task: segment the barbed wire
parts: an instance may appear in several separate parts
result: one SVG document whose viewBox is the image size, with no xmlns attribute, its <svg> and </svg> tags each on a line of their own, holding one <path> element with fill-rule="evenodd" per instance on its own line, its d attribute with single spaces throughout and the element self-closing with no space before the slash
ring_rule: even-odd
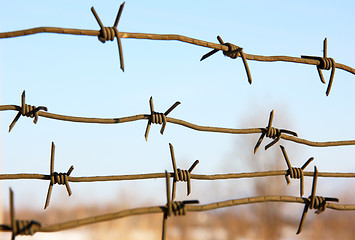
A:
<svg viewBox="0 0 355 240">
<path fill-rule="evenodd" d="M 191 192 L 191 179 L 200 180 L 218 180 L 261 177 L 278 176 L 284 176 L 288 185 L 290 182 L 289 177 L 293 178 L 300 179 L 300 197 L 302 197 L 304 192 L 304 176 L 313 177 L 315 173 L 308 171 L 303 171 L 307 166 L 313 160 L 313 156 L 300 168 L 293 168 L 291 164 L 285 149 L 282 145 L 280 147 L 285 158 L 288 168 L 287 170 L 265 171 L 260 172 L 216 174 L 205 175 L 201 174 L 192 174 L 193 169 L 197 166 L 200 160 L 196 160 L 188 170 L 184 170 L 177 168 L 173 145 L 169 143 L 170 152 L 172 161 L 173 172 L 168 172 L 168 176 L 173 178 L 172 194 L 171 199 L 175 200 L 176 182 L 182 181 L 187 183 L 187 197 Z M 137 174 L 121 175 L 99 176 L 92 176 L 74 177 L 70 175 L 74 168 L 72 165 L 66 173 L 60 173 L 54 172 L 54 163 L 55 145 L 52 141 L 51 147 L 50 166 L 50 174 L 34 174 L 28 173 L 6 174 L 0 174 L 0 180 L 9 180 L 32 179 L 50 181 L 44 208 L 45 209 L 49 206 L 53 185 L 57 184 L 66 186 L 69 197 L 72 193 L 69 182 L 75 182 L 77 183 L 90 182 L 122 181 L 135 180 L 151 179 L 166 178 L 165 173 L 155 173 Z M 350 178 L 355 178 L 355 173 L 351 173 L 317 172 L 317 177 Z"/>
<path fill-rule="evenodd" d="M 135 208 L 107 214 L 59 223 L 48 225 L 43 225 L 37 221 L 33 220 L 16 220 L 13 201 L 13 193 L 10 188 L 10 217 L 11 225 L 6 225 L 4 224 L 0 225 L 0 231 L 12 231 L 12 240 L 18 235 L 32 235 L 38 232 L 55 232 L 79 227 L 100 222 L 109 221 L 130 216 L 159 213 L 163 213 L 162 235 L 162 239 L 165 239 L 167 223 L 166 225 L 167 218 L 173 214 L 176 216 L 180 216 L 184 215 L 188 212 L 195 212 L 206 211 L 235 206 L 255 203 L 276 202 L 296 203 L 305 204 L 305 206 L 297 232 L 298 235 L 302 230 L 308 209 L 317 209 L 316 213 L 319 214 L 328 208 L 336 210 L 355 210 L 355 204 L 343 204 L 331 203 L 331 201 L 339 202 L 340 199 L 317 196 L 315 195 L 318 174 L 317 168 L 315 167 L 312 186 L 312 193 L 308 198 L 304 198 L 291 196 L 262 196 L 243 198 L 198 205 L 199 200 L 173 201 L 170 196 L 170 175 L 166 170 L 165 172 L 167 204 L 162 206 L 158 206 Z"/>
<path fill-rule="evenodd" d="M 284 147 L 280 146 L 283 155 L 287 166 L 287 170 L 241 173 L 213 174 L 207 175 L 191 173 L 198 164 L 200 160 L 195 160 L 188 170 L 178 168 L 176 163 L 173 145 L 169 143 L 173 172 L 122 175 L 74 177 L 70 175 L 74 169 L 74 165 L 70 167 L 68 171 L 59 173 L 54 171 L 55 146 L 52 141 L 50 160 L 50 169 L 49 174 L 32 174 L 28 173 L 8 174 L 0 174 L 0 180 L 36 179 L 50 181 L 44 206 L 45 210 L 49 205 L 54 184 L 65 185 L 68 195 L 72 194 L 69 182 L 76 182 L 115 181 L 165 178 L 167 201 L 165 205 L 130 209 L 97 216 L 48 225 L 43 225 L 39 222 L 34 220 L 16 220 L 15 213 L 13 192 L 10 188 L 10 225 L 0 225 L 0 231 L 11 231 L 13 240 L 19 235 L 32 235 L 38 232 L 54 232 L 135 215 L 163 213 L 162 234 L 162 239 L 166 238 L 168 218 L 172 216 L 182 216 L 189 212 L 207 211 L 222 208 L 254 203 L 277 202 L 296 203 L 305 204 L 300 221 L 297 234 L 301 233 L 309 209 L 315 209 L 317 215 L 329 208 L 336 210 L 355 210 L 355 204 L 340 204 L 331 202 L 339 202 L 339 198 L 316 196 L 317 177 L 338 177 L 355 178 L 355 173 L 318 172 L 318 168 L 314 165 L 314 171 L 303 171 L 313 161 L 313 157 L 309 158 L 301 167 L 293 167 Z M 265 61 L 267 62 L 280 61 L 304 64 L 315 65 L 322 83 L 326 83 L 321 70 L 332 70 L 325 95 L 329 95 L 333 82 L 336 68 L 355 74 L 355 69 L 339 63 L 327 56 L 327 37 L 323 43 L 323 56 L 303 56 L 299 57 L 281 56 L 263 56 L 244 53 L 243 48 L 228 42 L 224 42 L 221 37 L 217 36 L 219 44 L 175 34 L 155 34 L 122 32 L 118 31 L 118 24 L 124 8 L 124 2 L 119 9 L 114 24 L 110 27 L 105 27 L 93 6 L 91 10 L 101 30 L 93 30 L 47 27 L 41 27 L 9 32 L 0 33 L 0 38 L 9 38 L 41 33 L 53 33 L 77 35 L 96 36 L 102 43 L 117 40 L 118 50 L 121 70 L 124 71 L 124 62 L 121 38 L 126 38 L 160 40 L 175 40 L 195 45 L 214 49 L 201 57 L 200 62 L 221 50 L 224 55 L 234 59 L 241 57 L 249 83 L 253 82 L 247 60 Z M 33 118 L 36 125 L 40 116 L 57 120 L 87 123 L 114 124 L 143 120 L 148 120 L 144 136 L 147 141 L 151 124 L 158 124 L 162 125 L 160 132 L 163 135 L 167 122 L 176 124 L 199 131 L 236 134 L 261 134 L 254 148 L 254 153 L 258 150 L 265 136 L 274 140 L 265 146 L 265 150 L 278 143 L 282 139 L 314 147 L 323 147 L 349 145 L 355 145 L 355 140 L 316 142 L 299 138 L 296 132 L 285 129 L 279 129 L 272 126 L 274 111 L 270 112 L 268 124 L 265 128 L 255 128 L 241 129 L 201 126 L 182 120 L 166 116 L 173 111 L 181 102 L 176 102 L 164 113 L 154 111 L 153 97 L 149 99 L 150 113 L 118 118 L 90 118 L 61 115 L 48 112 L 47 107 L 27 105 L 25 99 L 25 90 L 21 97 L 21 106 L 13 105 L 0 105 L 0 111 L 15 110 L 17 114 L 9 127 L 9 132 L 11 131 L 21 116 Z M 200 204 L 198 200 L 175 201 L 176 189 L 176 183 L 180 181 L 186 182 L 188 196 L 191 192 L 191 179 L 200 180 L 209 180 L 266 177 L 269 176 L 284 176 L 288 185 L 291 178 L 300 180 L 300 196 L 259 196 L 216 202 L 208 204 Z M 313 177 L 311 195 L 306 198 L 304 196 L 304 176 Z M 174 178 L 171 191 L 170 178 Z"/>
<path fill-rule="evenodd" d="M 321 70 L 322 69 L 328 70 L 332 69 L 330 78 L 326 92 L 327 97 L 329 94 L 333 83 L 335 68 L 341 69 L 353 74 L 355 74 L 355 69 L 343 64 L 335 62 L 333 58 L 327 58 L 327 39 L 324 40 L 323 49 L 323 57 L 311 56 L 292 57 L 288 56 L 263 56 L 244 53 L 242 48 L 231 43 L 225 43 L 220 36 L 216 36 L 220 44 L 205 41 L 193 38 L 175 34 L 162 34 L 142 33 L 122 32 L 118 31 L 117 26 L 121 16 L 123 9 L 125 3 L 122 3 L 119 9 L 114 23 L 112 27 L 105 27 L 101 21 L 93 6 L 91 10 L 100 27 L 100 30 L 91 30 L 53 27 L 40 27 L 23 30 L 0 33 L 0 38 L 10 38 L 42 33 L 51 33 L 77 35 L 96 36 L 103 43 L 117 39 L 118 49 L 121 69 L 124 71 L 124 64 L 121 38 L 143 39 L 156 40 L 174 40 L 213 49 L 212 51 L 204 55 L 201 59 L 201 61 L 212 55 L 222 49 L 224 55 L 234 59 L 240 56 L 242 59 L 247 75 L 249 83 L 252 84 L 252 79 L 248 65 L 246 60 L 264 61 L 269 62 L 280 61 L 298 63 L 303 64 L 316 65 L 318 73 L 322 82 L 325 83 Z"/>
<path fill-rule="evenodd" d="M 39 116 L 52 119 L 64 121 L 84 123 L 111 124 L 115 124 L 138 121 L 139 120 L 148 120 L 147 129 L 146 127 L 145 136 L 147 141 L 151 123 L 152 124 L 163 124 L 161 131 L 162 135 L 163 133 L 167 122 L 186 127 L 197 131 L 234 134 L 251 134 L 262 133 L 254 149 L 254 153 L 256 152 L 262 141 L 265 136 L 274 139 L 274 140 L 264 148 L 267 149 L 282 139 L 314 147 L 327 147 L 336 146 L 355 145 L 355 140 L 327 141 L 323 142 L 319 142 L 303 139 L 298 137 L 297 133 L 289 130 L 274 128 L 272 125 L 274 111 L 272 110 L 269 117 L 268 126 L 264 128 L 252 128 L 242 129 L 202 126 L 198 125 L 182 120 L 173 118 L 166 116 L 181 102 L 177 102 L 170 107 L 165 113 L 159 113 L 154 111 L 153 100 L 151 96 L 150 101 L 151 114 L 141 114 L 132 116 L 117 118 L 93 118 L 70 116 L 51 113 L 47 112 L 47 108 L 42 106 L 38 107 L 25 104 L 25 91 L 22 92 L 21 99 L 21 106 L 15 105 L 0 105 L 0 111 L 19 111 L 12 122 L 9 127 L 9 133 L 21 116 L 25 116 L 35 118 L 34 124 L 36 123 Z"/>
</svg>

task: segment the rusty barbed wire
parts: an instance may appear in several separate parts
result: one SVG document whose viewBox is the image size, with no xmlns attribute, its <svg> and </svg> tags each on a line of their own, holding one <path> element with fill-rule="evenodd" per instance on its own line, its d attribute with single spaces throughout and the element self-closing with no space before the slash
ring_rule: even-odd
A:
<svg viewBox="0 0 355 240">
<path fill-rule="evenodd" d="M 226 42 L 228 43 L 224 43 L 224 42 L 220 36 L 217 36 L 217 39 L 221 45 L 224 45 L 228 47 L 228 50 L 223 52 L 224 55 L 229 57 L 233 59 L 235 59 L 239 56 L 242 58 L 243 62 L 246 72 L 248 79 L 249 84 L 252 84 L 252 79 L 248 64 L 246 60 L 246 58 L 242 48 L 233 44 Z M 203 57 L 199 60 L 201 61 L 205 59 L 218 52 L 219 50 L 214 49 L 208 53 L 202 56 Z"/>
<path fill-rule="evenodd" d="M 151 114 L 143 114 L 118 118 L 95 118 L 79 117 L 63 115 L 45 112 L 48 108 L 42 107 L 36 111 L 37 116 L 64 121 L 86 123 L 111 124 L 116 124 L 141 120 L 148 120 L 148 123 L 145 134 L 146 140 L 148 136 L 150 127 L 150 123 L 155 123 L 162 124 L 161 133 L 163 133 L 167 122 L 183 126 L 197 131 L 236 134 L 252 134 L 261 133 L 261 135 L 254 150 L 254 152 L 258 149 L 265 135 L 273 139 L 275 139 L 264 148 L 267 149 L 273 145 L 281 139 L 282 139 L 314 147 L 325 147 L 336 146 L 355 145 L 355 140 L 330 141 L 322 142 L 317 142 L 304 139 L 298 137 L 297 133 L 289 130 L 275 128 L 271 126 L 272 124 L 274 112 L 273 109 L 270 113 L 269 123 L 267 127 L 263 128 L 254 128 L 242 129 L 228 128 L 204 126 L 197 125 L 183 120 L 172 118 L 167 116 L 174 108 L 180 104 L 178 101 L 169 108 L 164 114 L 155 112 L 152 99 L 152 97 L 150 102 Z M 23 108 L 22 106 L 12 105 L 0 105 L 0 111 L 7 111 L 11 110 L 21 112 Z M 18 113 L 9 128 L 9 132 L 18 119 L 19 113 Z M 24 98 L 22 97 L 20 102 L 24 103 Z M 25 104 L 23 106 L 31 106 Z"/>
<path fill-rule="evenodd" d="M 150 117 L 148 121 L 145 133 L 145 138 L 147 142 L 151 124 L 162 124 L 162 127 L 160 133 L 163 135 L 166 125 L 167 118 L 166 116 L 181 103 L 178 101 L 174 104 L 164 113 L 155 112 L 154 109 L 153 98 L 151 97 L 149 101 L 151 114 L 150 113 Z"/>
<path fill-rule="evenodd" d="M 300 179 L 300 197 L 302 197 L 304 193 L 304 170 L 314 159 L 313 157 L 309 158 L 301 168 L 298 168 L 292 167 L 285 149 L 281 144 L 280 147 L 281 149 L 287 165 L 288 167 L 287 174 L 285 175 L 286 183 L 289 184 L 290 184 L 290 182 L 289 177 L 293 178 Z"/>
<path fill-rule="evenodd" d="M 306 199 L 305 205 L 300 222 L 299 227 L 296 234 L 300 234 L 302 230 L 306 215 L 308 211 L 308 209 L 316 209 L 316 214 L 319 214 L 325 211 L 326 207 L 329 205 L 329 201 L 338 202 L 339 202 L 339 198 L 324 197 L 320 196 L 316 196 L 316 187 L 317 183 L 318 171 L 316 166 L 314 166 L 314 175 L 313 179 L 311 195 Z"/>
<path fill-rule="evenodd" d="M 15 117 L 9 127 L 9 132 L 10 132 L 17 122 L 21 116 L 21 115 L 24 116 L 32 118 L 34 118 L 33 123 L 35 123 L 36 124 L 38 120 L 38 113 L 40 110 L 47 111 L 48 111 L 47 107 L 41 106 L 37 107 L 25 104 L 25 91 L 23 91 L 21 97 L 21 107 L 19 107 L 17 115 Z"/>
<path fill-rule="evenodd" d="M 249 54 L 244 53 L 242 48 L 230 43 L 224 43 L 222 39 L 218 36 L 219 44 L 214 43 L 180 35 L 174 34 L 163 34 L 141 33 L 119 32 L 117 28 L 123 9 L 125 3 L 122 3 L 119 9 L 113 27 L 104 27 L 98 15 L 92 6 L 91 10 L 100 27 L 100 30 L 92 30 L 50 27 L 40 27 L 23 30 L 0 33 L 0 38 L 8 38 L 17 37 L 41 33 L 52 33 L 76 35 L 97 36 L 99 40 L 103 43 L 109 40 L 113 41 L 116 37 L 117 41 L 121 68 L 124 72 L 123 50 L 122 49 L 121 38 L 145 39 L 156 40 L 174 40 L 208 48 L 215 49 L 205 55 L 200 59 L 202 60 L 212 55 L 221 49 L 224 55 L 233 58 L 233 59 L 241 56 L 247 75 L 249 83 L 252 83 L 252 80 L 248 65 L 246 60 L 264 61 L 269 62 L 280 61 L 298 63 L 303 64 L 316 65 L 319 74 L 322 81 L 325 83 L 323 76 L 320 69 L 324 69 L 328 70 L 332 68 L 331 75 L 326 93 L 328 97 L 333 81 L 335 68 L 341 69 L 353 74 L 355 74 L 355 69 L 343 64 L 337 63 L 331 58 L 327 58 L 326 49 L 326 39 L 324 45 L 324 57 L 303 56 L 299 57 L 281 56 L 265 56 Z"/>
<path fill-rule="evenodd" d="M 166 181 L 166 191 L 167 201 L 166 205 L 162 206 L 144 207 L 125 210 L 117 212 L 60 223 L 48 225 L 44 225 L 34 220 L 15 220 L 12 190 L 10 188 L 10 216 L 11 224 L 9 225 L 4 224 L 0 225 L 0 231 L 12 231 L 12 240 L 18 235 L 32 235 L 37 232 L 55 232 L 65 230 L 96 223 L 113 220 L 120 218 L 137 215 L 159 213 L 163 213 L 162 235 L 162 239 L 165 239 L 166 233 L 166 223 L 167 219 L 172 213 L 176 216 L 180 216 L 184 215 L 188 212 L 194 212 L 207 211 L 222 208 L 254 203 L 275 202 L 279 202 L 298 203 L 305 204 L 305 209 L 303 212 L 297 234 L 301 232 L 306 214 L 309 208 L 313 208 L 317 209 L 317 214 L 325 210 L 325 208 L 330 208 L 336 210 L 355 210 L 355 204 L 335 204 L 328 201 L 340 201 L 336 198 L 327 198 L 315 196 L 315 192 L 317 177 L 317 169 L 315 166 L 315 171 L 313 179 L 312 192 L 311 196 L 309 198 L 305 198 L 289 196 L 260 196 L 216 202 L 208 204 L 196 205 L 188 205 L 191 204 L 198 204 L 199 200 L 174 201 L 170 199 L 170 178 L 169 174 L 166 170 L 164 174 Z"/>
<path fill-rule="evenodd" d="M 274 139 L 275 140 L 265 146 L 265 150 L 266 150 L 271 147 L 279 141 L 282 133 L 292 135 L 298 137 L 297 133 L 296 133 L 292 131 L 283 129 L 279 129 L 272 127 L 273 118 L 274 114 L 274 110 L 273 109 L 270 113 L 270 115 L 268 125 L 266 128 L 262 129 L 262 133 L 256 144 L 254 148 L 254 154 L 255 154 L 261 143 L 265 135 L 270 138 Z"/>
<path fill-rule="evenodd" d="M 191 192 L 191 179 L 200 180 L 214 180 L 246 178 L 277 176 L 285 176 L 288 185 L 290 183 L 289 176 L 292 178 L 300 178 L 300 197 L 303 197 L 304 187 L 304 176 L 314 177 L 314 172 L 309 172 L 303 171 L 306 167 L 313 159 L 313 157 L 308 160 L 300 169 L 291 167 L 285 148 L 281 145 L 280 147 L 285 158 L 288 168 L 287 170 L 269 171 L 260 172 L 240 173 L 216 174 L 209 175 L 195 174 L 191 173 L 200 161 L 196 160 L 188 170 L 182 170 L 176 167 L 175 155 L 173 145 L 169 142 L 169 146 L 173 168 L 173 172 L 167 174 L 173 178 L 172 194 L 171 199 L 175 200 L 176 182 L 181 181 L 187 182 L 187 197 Z M 65 185 L 69 196 L 71 196 L 72 192 L 69 185 L 69 182 L 78 182 L 76 183 L 88 182 L 122 181 L 165 178 L 165 173 L 151 173 L 143 174 L 121 175 L 102 176 L 82 177 L 75 177 L 69 176 L 74 168 L 73 166 L 70 167 L 67 173 L 60 173 L 54 172 L 54 160 L 55 146 L 52 141 L 51 147 L 50 168 L 50 175 L 40 174 L 30 174 L 26 173 L 12 174 L 0 174 L 0 180 L 12 180 L 27 179 L 48 180 L 50 181 L 44 208 L 45 210 L 49 205 L 53 185 L 56 183 Z M 324 177 L 334 177 L 355 178 L 355 173 L 341 173 L 317 172 L 317 176 Z"/>
<path fill-rule="evenodd" d="M 123 56 L 122 45 L 119 32 L 118 31 L 117 26 L 121 16 L 123 9 L 125 3 L 122 3 L 117 14 L 114 24 L 112 27 L 104 27 L 99 17 L 94 8 L 95 7 L 90 8 L 101 29 L 100 30 L 100 35 L 98 35 L 98 39 L 103 43 L 104 43 L 109 40 L 109 41 L 113 41 L 116 37 L 117 41 L 119 54 L 120 63 L 120 67 L 124 72 L 124 61 Z"/>
<path fill-rule="evenodd" d="M 319 60 L 319 65 L 317 65 L 317 71 L 319 75 L 321 82 L 325 84 L 326 83 L 323 76 L 321 69 L 329 70 L 332 69 L 331 71 L 330 78 L 326 92 L 327 97 L 328 96 L 330 92 L 332 85 L 334 77 L 335 69 L 335 62 L 333 58 L 328 58 L 327 55 L 327 38 L 325 38 L 325 39 L 323 42 L 323 57 L 301 55 L 301 58 Z"/>
<path fill-rule="evenodd" d="M 169 145 L 171 156 L 174 174 L 173 181 L 172 197 L 170 198 L 173 200 L 175 199 L 176 183 L 176 182 L 180 181 L 187 182 L 187 197 L 191 192 L 191 180 L 190 182 L 191 177 L 191 173 L 195 167 L 196 167 L 199 162 L 199 160 L 196 160 L 191 166 L 188 170 L 181 170 L 181 169 L 176 167 L 176 164 L 174 150 L 173 146 L 170 142 Z"/>
<path fill-rule="evenodd" d="M 53 186 L 54 184 L 65 185 L 69 196 L 71 196 L 72 192 L 70 187 L 69 185 L 68 178 L 74 169 L 73 165 L 71 166 L 67 172 L 68 173 L 60 173 L 54 172 L 54 163 L 55 147 L 54 142 L 52 142 L 51 149 L 50 168 L 50 181 L 48 190 L 45 204 L 44 209 L 46 209 L 49 205 L 50 200 Z"/>
</svg>

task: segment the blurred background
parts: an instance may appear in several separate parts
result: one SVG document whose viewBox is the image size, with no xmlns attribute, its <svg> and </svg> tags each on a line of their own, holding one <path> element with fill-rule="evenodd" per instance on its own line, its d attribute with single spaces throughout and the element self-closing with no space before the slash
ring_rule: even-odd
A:
<svg viewBox="0 0 355 240">
<path fill-rule="evenodd" d="M 149 113 L 149 98 L 153 96 L 155 111 L 164 112 L 176 101 L 182 102 L 169 116 L 199 125 L 238 128 L 266 127 L 271 109 L 275 111 L 273 127 L 293 130 L 302 138 L 314 141 L 323 141 L 355 139 L 355 115 L 351 107 L 354 100 L 355 76 L 342 70 L 336 69 L 333 86 L 329 96 L 325 96 L 326 86 L 320 82 L 315 66 L 281 62 L 266 62 L 248 61 L 254 84 L 249 85 L 241 59 L 231 60 L 220 52 L 201 62 L 200 58 L 211 49 L 174 41 L 162 41 L 122 39 L 125 73 L 120 70 L 116 42 L 100 43 L 96 37 L 44 34 L 0 40 L 0 100 L 2 105 L 12 104 L 19 105 L 22 91 L 26 89 L 26 103 L 36 106 L 46 106 L 51 113 L 87 117 L 113 118 Z M 161 172 L 172 169 L 168 142 L 173 144 L 178 167 L 187 170 L 196 159 L 200 161 L 193 173 L 206 174 L 282 170 L 287 168 L 278 145 L 284 145 L 293 165 L 299 167 L 310 157 L 316 158 L 306 170 L 312 171 L 315 164 L 320 172 L 355 172 L 354 146 L 315 148 L 282 140 L 266 152 L 263 147 L 271 140 L 267 138 L 254 156 L 253 149 L 260 134 L 239 135 L 199 132 L 181 126 L 168 123 L 163 136 L 159 133 L 161 126 L 152 125 L 147 143 L 144 138 L 147 120 L 111 125 L 73 123 L 41 118 L 35 126 L 30 118 L 21 117 L 10 134 L 7 128 L 17 113 L 12 110 L 0 113 L 1 129 L 0 173 L 49 173 L 50 148 L 52 140 L 56 144 L 55 171 L 66 172 L 72 164 L 75 168 L 71 176 L 98 176 Z M 127 1 L 117 30 L 126 32 L 161 33 L 178 34 L 217 43 L 216 36 L 241 47 L 247 54 L 292 56 L 309 55 L 323 56 L 323 38 L 328 37 L 328 55 L 336 61 L 355 68 L 354 6 L 352 1 L 264 1 L 182 1 L 173 3 L 164 1 Z M 353 212 L 326 211 L 319 216 L 309 212 L 301 237 L 295 235 L 304 205 L 271 203 L 249 205 L 198 213 L 189 213 L 184 217 L 169 218 L 168 239 L 335 239 L 354 239 L 355 233 L 352 225 L 355 217 Z M 49 181 L 29 180 L 1 181 L 1 223 L 8 223 L 9 188 L 14 189 L 16 218 L 35 219 L 45 224 L 56 223 L 132 208 L 166 204 L 164 179 L 153 180 L 86 183 L 69 183 L 74 194 L 68 197 L 64 186 L 54 186 L 50 205 L 47 210 L 43 210 Z M 8 1 L 0 0 L 0 33 L 42 26 L 100 30 L 90 10 L 93 5 L 105 26 L 113 25 L 121 1 Z M 299 195 L 299 181 L 293 179 L 288 187 L 283 176 L 266 178 L 210 181 L 192 180 L 192 193 L 186 198 L 186 183 L 177 184 L 177 200 L 198 199 L 201 204 L 260 195 Z M 160 239 L 162 214 L 126 218 L 67 231 L 49 234 L 37 233 L 32 237 L 18 237 L 25 239 Z M 354 179 L 318 178 L 317 195 L 338 197 L 341 203 L 355 203 Z M 305 197 L 310 194 L 312 178 L 305 178 Z M 323 71 L 327 83 L 331 71 Z M 10 234 L 2 234 L 0 238 L 9 239 Z"/>
</svg>

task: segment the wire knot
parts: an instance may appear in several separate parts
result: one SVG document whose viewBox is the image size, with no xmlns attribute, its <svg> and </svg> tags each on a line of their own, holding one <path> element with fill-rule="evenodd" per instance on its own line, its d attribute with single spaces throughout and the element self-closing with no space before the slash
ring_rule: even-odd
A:
<svg viewBox="0 0 355 240">
<path fill-rule="evenodd" d="M 223 53 L 224 55 L 229 57 L 233 59 L 236 59 L 239 55 L 240 57 L 243 48 L 239 48 L 241 47 L 235 45 L 231 43 L 227 43 L 229 42 L 222 44 L 228 47 L 228 50 L 227 51 L 223 51 Z"/>
<path fill-rule="evenodd" d="M 36 107 L 25 103 L 25 91 L 23 91 L 21 97 L 21 107 L 19 107 L 18 112 L 14 119 L 10 125 L 9 128 L 9 132 L 10 132 L 22 114 L 22 116 L 24 116 L 32 118 L 34 118 L 33 123 L 35 123 L 36 124 L 38 120 L 38 112 L 41 110 L 48 111 L 47 107 L 42 106 Z"/>
<path fill-rule="evenodd" d="M 186 214 L 185 205 L 186 204 L 182 201 L 173 201 L 172 204 L 172 212 L 173 212 L 175 216 L 182 216 Z"/>
<path fill-rule="evenodd" d="M 166 117 L 164 113 L 154 112 L 152 112 L 150 116 L 150 119 L 148 119 L 152 122 L 150 123 L 157 124 L 161 124 L 159 125 L 164 124 L 165 126 L 166 122 Z"/>
<path fill-rule="evenodd" d="M 53 185 L 56 184 L 62 185 L 67 184 L 68 184 L 68 174 L 66 173 L 61 173 L 53 172 L 53 174 L 51 174 L 50 179 L 50 180 Z"/>
<path fill-rule="evenodd" d="M 316 213 L 319 214 L 323 212 L 324 211 L 325 211 L 327 205 L 326 198 L 321 196 L 315 196 L 314 198 L 314 202 L 312 207 L 311 204 L 311 195 L 308 199 L 309 202 L 307 203 L 311 206 L 308 208 L 312 209 L 312 208 L 317 210 Z"/>
<path fill-rule="evenodd" d="M 186 182 L 190 181 L 190 172 L 187 170 L 182 170 L 179 168 L 177 168 L 177 174 L 174 174 L 174 180 L 177 181 L 181 181 Z"/>
<path fill-rule="evenodd" d="M 119 37 L 119 33 L 116 27 L 104 27 L 100 29 L 100 36 L 99 34 L 98 39 L 103 43 L 105 43 L 107 41 L 112 41 L 116 38 L 114 37 Z"/>
<path fill-rule="evenodd" d="M 313 56 L 308 56 L 302 55 L 301 58 L 303 58 L 317 60 L 319 61 L 319 64 L 317 66 L 317 71 L 319 75 L 321 82 L 325 84 L 326 83 L 323 76 L 321 69 L 325 70 L 329 70 L 332 69 L 331 71 L 330 78 L 326 92 L 326 96 L 328 96 L 330 92 L 332 85 L 334 77 L 335 72 L 336 64 L 335 60 L 332 58 L 328 58 L 327 55 L 327 39 L 326 37 L 323 43 L 323 57 Z"/>
<path fill-rule="evenodd" d="M 246 58 L 245 54 L 243 52 L 243 48 L 242 48 L 231 43 L 224 43 L 224 42 L 220 36 L 217 36 L 217 38 L 220 44 L 228 47 L 228 50 L 223 50 L 223 54 L 233 59 L 235 59 L 239 56 L 241 56 L 246 72 L 248 79 L 249 84 L 253 83 L 252 82 L 252 79 Z M 213 50 L 202 56 L 203 57 L 199 60 L 201 61 L 211 56 L 219 51 L 220 50 L 215 49 Z"/>
<path fill-rule="evenodd" d="M 335 64 L 334 59 L 332 58 L 324 57 L 320 57 L 319 60 L 320 60 L 320 64 L 317 66 L 321 69 L 326 70 L 330 70 Z"/>
<path fill-rule="evenodd" d="M 16 236 L 19 235 L 32 235 L 34 234 L 40 229 L 41 225 L 39 222 L 32 220 L 16 220 L 16 225 L 14 228 L 13 234 Z"/>
<path fill-rule="evenodd" d="M 98 36 L 99 42 L 100 40 L 103 44 L 107 41 L 113 41 L 116 37 L 117 41 L 119 54 L 120 62 L 120 66 L 123 72 L 124 70 L 124 63 L 122 47 L 120 36 L 119 32 L 117 28 L 123 9 L 124 5 L 124 3 L 122 3 L 117 14 L 115 21 L 112 27 L 105 27 L 102 23 L 93 6 L 91 9 L 92 12 L 100 27 L 100 32 Z"/>
<path fill-rule="evenodd" d="M 181 103 L 178 101 L 173 104 L 165 113 L 161 113 L 157 112 L 154 111 L 153 98 L 151 97 L 149 101 L 150 105 L 150 110 L 151 114 L 149 116 L 147 125 L 145 133 L 145 138 L 147 142 L 151 124 L 158 124 L 162 125 L 162 127 L 160 131 L 161 134 L 163 134 L 166 126 L 167 118 L 166 116 L 176 107 Z"/>
<path fill-rule="evenodd" d="M 287 170 L 287 175 L 291 177 L 290 178 L 294 179 L 298 179 L 303 178 L 303 169 L 301 168 L 295 167 L 293 167 Z"/>
<path fill-rule="evenodd" d="M 256 144 L 254 148 L 254 152 L 255 154 L 260 145 L 262 141 L 265 136 L 271 138 L 275 140 L 265 146 L 265 150 L 266 150 L 278 142 L 281 138 L 282 133 L 284 133 L 292 135 L 297 137 L 298 136 L 297 133 L 294 132 L 289 130 L 284 129 L 280 129 L 272 127 L 273 118 L 274 114 L 274 110 L 273 109 L 270 113 L 269 119 L 268 126 L 262 129 L 262 133 Z"/>
</svg>

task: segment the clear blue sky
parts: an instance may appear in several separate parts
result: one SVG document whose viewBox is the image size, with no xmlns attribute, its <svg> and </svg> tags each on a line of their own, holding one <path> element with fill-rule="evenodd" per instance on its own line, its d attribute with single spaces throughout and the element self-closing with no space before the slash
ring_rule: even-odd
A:
<svg viewBox="0 0 355 240">
<path fill-rule="evenodd" d="M 274 126 L 294 130 L 302 138 L 319 141 L 355 139 L 355 116 L 352 106 L 355 99 L 355 76 L 337 69 L 330 97 L 325 97 L 326 85 L 321 84 L 315 66 L 280 62 L 274 63 L 248 61 L 254 83 L 249 86 L 241 59 L 232 60 L 219 53 L 202 62 L 198 60 L 210 49 L 174 41 L 159 41 L 122 39 L 126 72 L 120 71 L 116 42 L 100 43 L 96 37 L 49 34 L 39 34 L 30 36 L 0 40 L 0 54 L 1 104 L 20 104 L 20 95 L 25 89 L 27 104 L 48 106 L 49 112 L 67 115 L 94 117 L 119 117 L 149 113 L 149 97 L 153 96 L 156 111 L 163 112 L 176 101 L 182 102 L 169 116 L 201 125 L 240 128 L 266 127 L 270 110 L 275 109 Z M 198 158 L 200 163 L 193 172 L 202 173 L 254 171 L 245 167 L 247 159 L 238 146 L 243 141 L 256 142 L 258 135 L 246 136 L 198 132 L 168 123 L 164 135 L 159 135 L 160 126 L 152 125 L 148 143 L 144 138 L 146 120 L 116 125 L 83 124 L 57 121 L 41 117 L 35 126 L 30 119 L 21 117 L 12 132 L 8 134 L 8 127 L 16 112 L 1 112 L 1 173 L 48 173 L 51 141 L 56 143 L 55 171 L 64 172 L 73 164 L 75 168 L 71 176 L 82 176 L 161 172 L 172 169 L 168 144 L 173 143 L 179 168 L 186 169 Z M 243 47 L 246 53 L 262 55 L 322 55 L 323 39 L 328 37 L 328 55 L 340 63 L 355 67 L 354 3 L 349 1 L 274 1 L 180 1 L 173 3 L 163 1 L 127 1 L 118 28 L 126 32 L 166 33 L 178 34 L 214 42 L 218 34 L 226 41 Z M 94 6 L 105 26 L 112 26 L 120 1 L 0 1 L 0 32 L 47 26 L 86 29 L 100 29 L 89 8 Z M 147 199 L 161 205 L 165 201 L 164 182 L 159 180 L 128 182 L 72 184 L 73 196 L 68 198 L 63 186 L 54 186 L 51 205 L 66 203 L 73 206 L 80 201 L 99 204 L 124 198 L 123 193 L 136 195 L 143 202 Z M 314 148 L 281 141 L 287 147 L 296 167 L 313 155 L 319 171 L 355 172 L 354 146 L 325 148 Z M 14 189 L 17 204 L 41 209 L 44 204 L 48 181 L 2 181 L 2 199 L 7 204 L 9 185 Z M 223 200 L 239 196 L 224 193 L 208 199 Z M 342 188 L 344 182 L 353 185 L 354 181 L 331 180 L 336 189 Z M 200 182 L 194 182 L 192 198 L 198 198 L 199 186 Z M 272 155 L 272 150 L 267 152 L 260 148 L 258 157 Z M 244 152 L 253 152 L 252 143 Z M 323 73 L 328 83 L 329 71 Z M 180 192 L 184 193 L 185 185 L 181 184 Z M 37 195 L 30 195 L 33 190 Z"/>
</svg>

